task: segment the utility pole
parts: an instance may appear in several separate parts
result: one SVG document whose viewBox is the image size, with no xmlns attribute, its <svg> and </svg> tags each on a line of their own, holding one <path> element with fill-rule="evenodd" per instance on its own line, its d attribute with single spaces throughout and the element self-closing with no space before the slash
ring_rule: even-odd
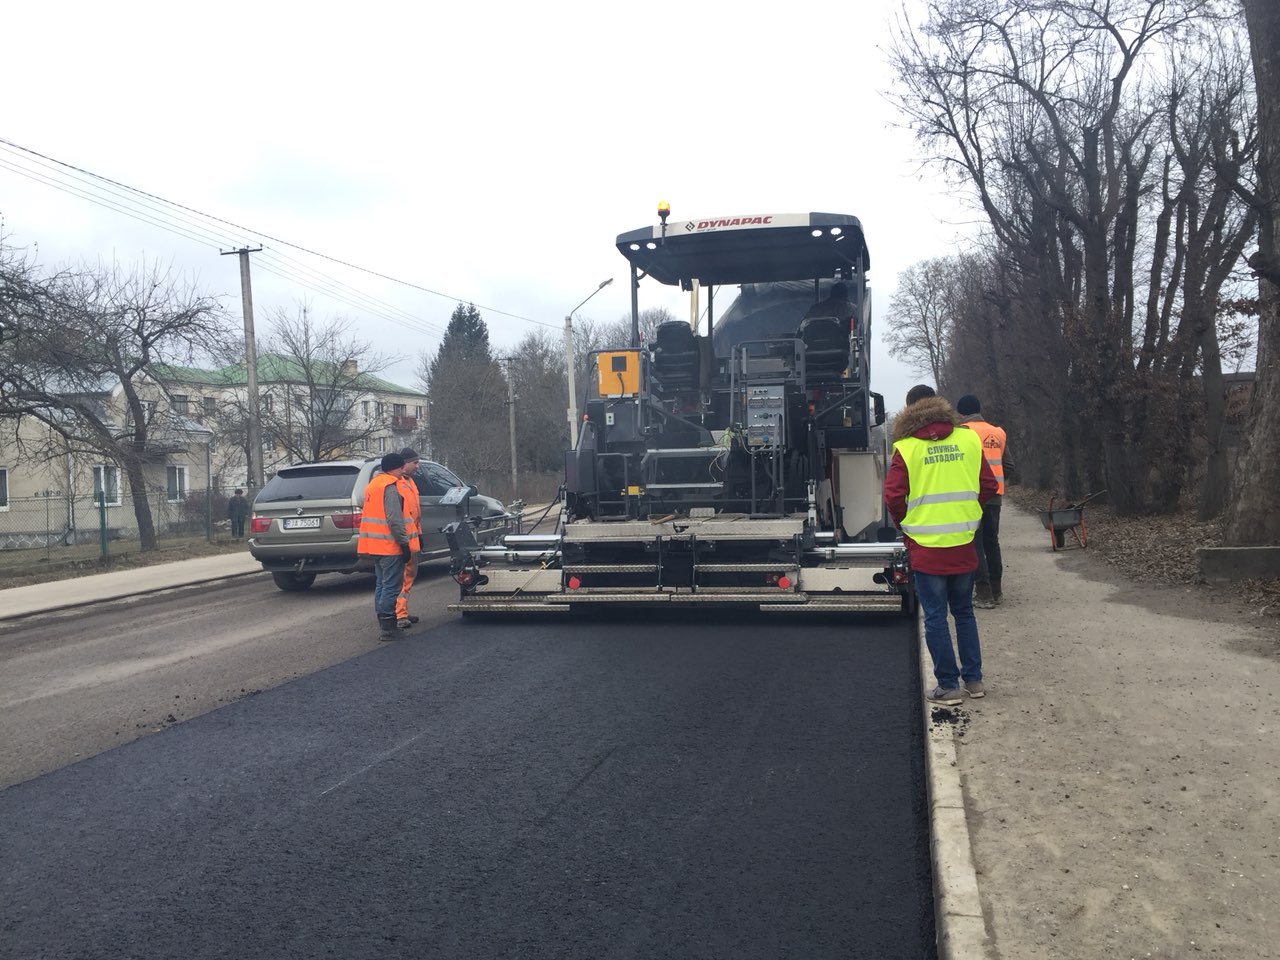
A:
<svg viewBox="0 0 1280 960">
<path fill-rule="evenodd" d="M 249 253 L 262 251 L 262 246 L 252 249 L 245 247 L 236 250 L 220 251 L 221 255 L 238 254 L 240 262 L 243 314 L 246 346 L 245 353 L 248 418 L 248 484 L 251 489 L 259 489 L 265 481 L 262 458 L 261 427 L 257 381 L 257 359 L 254 326 Z"/>
<path fill-rule="evenodd" d="M 513 366 L 514 357 L 502 358 L 507 365 L 509 423 L 510 429 L 510 457 L 512 488 L 511 501 L 518 499 L 517 443 L 516 438 L 516 420 L 515 409 L 516 399 L 514 387 Z"/>
</svg>

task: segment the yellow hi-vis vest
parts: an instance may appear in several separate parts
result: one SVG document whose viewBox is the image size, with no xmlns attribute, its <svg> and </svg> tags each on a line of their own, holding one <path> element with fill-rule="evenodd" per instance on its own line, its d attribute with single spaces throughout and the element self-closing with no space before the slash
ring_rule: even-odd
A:
<svg viewBox="0 0 1280 960">
<path fill-rule="evenodd" d="M 893 446 L 903 459 L 908 475 L 907 511 L 900 525 L 902 530 L 923 547 L 946 547 L 971 543 L 982 517 L 982 509 L 978 499 L 981 464 L 984 455 L 981 438 L 974 431 L 958 428 L 941 440 L 926 440 L 910 437 L 895 442 Z"/>
</svg>

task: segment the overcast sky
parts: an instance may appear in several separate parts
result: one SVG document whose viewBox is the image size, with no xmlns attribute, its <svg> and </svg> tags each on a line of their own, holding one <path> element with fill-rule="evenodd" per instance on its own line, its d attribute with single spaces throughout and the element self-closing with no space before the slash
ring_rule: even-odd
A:
<svg viewBox="0 0 1280 960">
<path fill-rule="evenodd" d="M 38 248 L 42 264 L 102 260 L 172 262 L 240 313 L 237 259 L 217 252 L 250 242 L 268 248 L 254 257 L 254 300 L 259 322 L 272 310 L 308 298 L 318 314 L 352 316 L 380 349 L 403 356 L 388 377 L 412 386 L 418 353 L 434 348 L 458 299 L 479 304 L 497 347 L 514 344 L 539 321 L 558 333 L 565 313 L 609 276 L 617 280 L 588 303 L 581 315 L 608 322 L 629 314 L 626 262 L 612 245 L 617 234 L 654 223 L 658 200 L 670 201 L 674 219 L 822 210 L 858 216 L 867 235 L 876 308 L 873 386 L 894 410 L 915 377 L 889 358 L 879 340 L 898 272 L 922 258 L 953 252 L 975 219 L 920 156 L 883 94 L 893 85 L 885 53 L 898 4 L 883 0 L 803 2 L 383 4 L 277 3 L 45 3 L 6 4 L 2 61 L 7 89 L 0 138 L 251 229 L 204 227 L 197 239 L 182 237 L 28 178 L 13 168 L 54 176 L 35 159 L 0 144 L 0 212 L 10 244 Z M 649 283 L 641 287 L 641 306 L 664 305 L 687 317 L 685 297 Z M 446 294 L 437 296 L 310 256 L 281 240 Z M 343 303 L 319 289 L 326 281 L 345 284 Z"/>
</svg>

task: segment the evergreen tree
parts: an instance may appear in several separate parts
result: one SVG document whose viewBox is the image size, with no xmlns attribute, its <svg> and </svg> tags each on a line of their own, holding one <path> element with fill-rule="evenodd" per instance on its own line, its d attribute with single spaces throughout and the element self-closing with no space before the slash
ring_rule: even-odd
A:
<svg viewBox="0 0 1280 960">
<path fill-rule="evenodd" d="M 502 370 L 491 351 L 487 326 L 475 305 L 459 303 L 453 312 L 440 345 L 433 355 L 423 355 L 418 376 L 429 399 L 429 414 L 426 432 L 432 455 L 466 480 L 481 485 L 489 485 L 504 472 L 509 452 L 506 406 L 507 386 Z"/>
</svg>

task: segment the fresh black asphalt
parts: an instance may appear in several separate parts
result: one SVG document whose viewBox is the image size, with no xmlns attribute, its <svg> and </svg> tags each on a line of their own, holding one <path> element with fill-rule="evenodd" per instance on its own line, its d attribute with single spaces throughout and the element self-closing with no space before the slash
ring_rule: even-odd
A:
<svg viewBox="0 0 1280 960">
<path fill-rule="evenodd" d="M 453 622 L 0 792 L 0 957 L 9 958 L 528 958 L 927 958 L 935 956 L 916 647 L 903 618 L 825 622 L 701 612 L 668 619 L 645 612 L 580 620 Z"/>
</svg>

